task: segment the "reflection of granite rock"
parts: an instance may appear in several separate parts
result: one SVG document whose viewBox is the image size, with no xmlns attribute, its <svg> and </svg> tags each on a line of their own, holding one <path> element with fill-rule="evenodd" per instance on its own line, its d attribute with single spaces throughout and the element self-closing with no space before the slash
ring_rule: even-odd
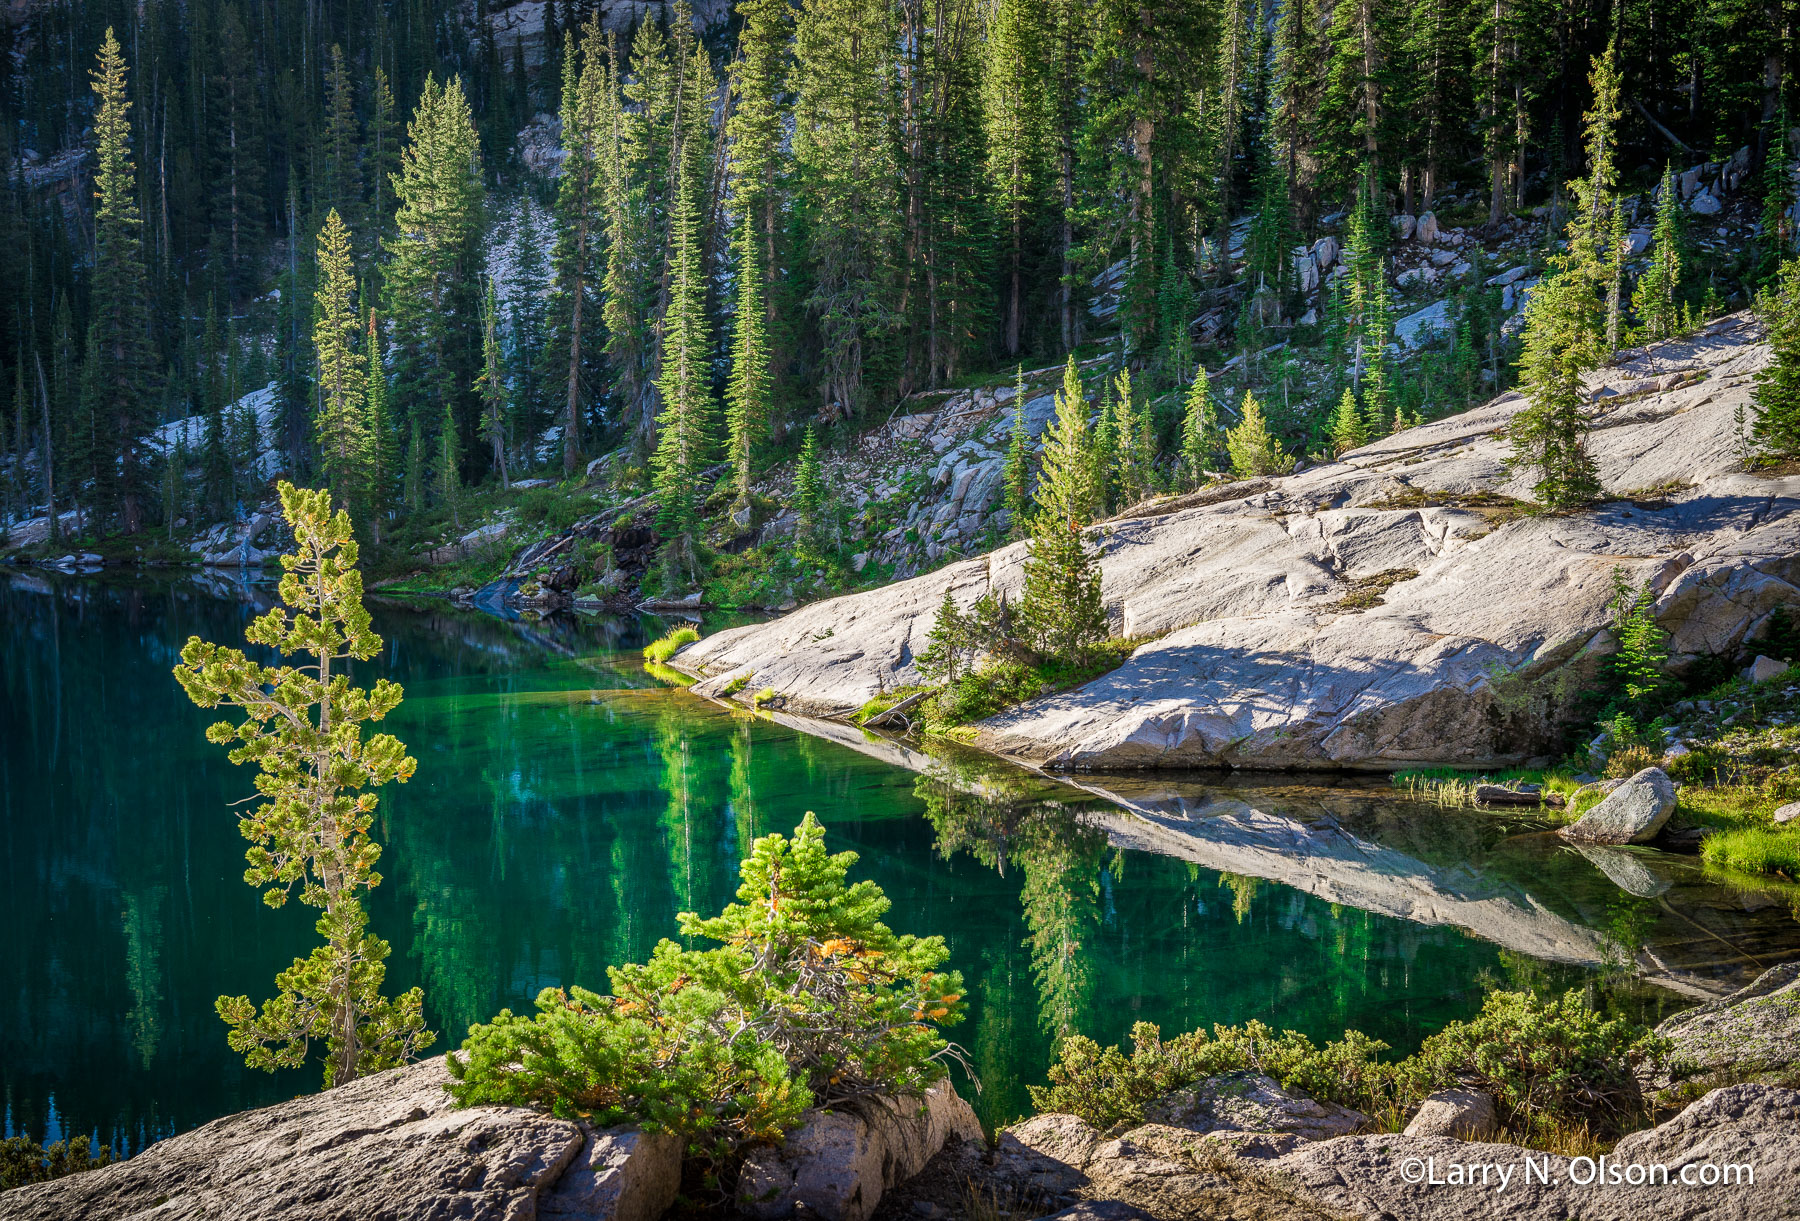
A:
<svg viewBox="0 0 1800 1221">
<path fill-rule="evenodd" d="M 1650 899 L 1657 898 L 1671 889 L 1672 882 L 1652 871 L 1641 859 L 1620 847 L 1578 844 L 1577 851 L 1623 890 L 1637 897 Z"/>
</svg>

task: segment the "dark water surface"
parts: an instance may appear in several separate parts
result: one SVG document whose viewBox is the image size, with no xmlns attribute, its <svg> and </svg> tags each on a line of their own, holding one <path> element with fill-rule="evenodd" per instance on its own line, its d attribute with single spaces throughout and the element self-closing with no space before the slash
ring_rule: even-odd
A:
<svg viewBox="0 0 1800 1221">
<path fill-rule="evenodd" d="M 529 626 L 438 606 L 379 603 L 374 620 L 387 648 L 356 675 L 401 681 L 407 700 L 388 725 L 419 759 L 416 779 L 384 791 L 376 834 L 385 850 L 371 924 L 394 945 L 389 986 L 423 985 L 440 1052 L 504 1005 L 524 1010 L 541 987 L 577 982 L 604 989 L 606 965 L 645 956 L 682 910 L 716 911 L 734 891 L 737 864 L 755 835 L 790 830 L 810 808 L 891 897 L 896 930 L 945 935 L 969 986 L 970 1019 L 954 1030 L 986 1087 L 958 1081 L 989 1124 L 1021 1114 L 1063 1030 L 1116 1042 L 1140 1019 L 1175 1030 L 1258 1017 L 1326 1039 L 1355 1026 L 1408 1051 L 1427 1033 L 1478 1008 L 1484 986 L 1588 984 L 1649 1017 L 1692 1001 L 1629 978 L 1631 965 L 1662 971 L 1691 997 L 1736 981 L 1763 959 L 1796 953 L 1791 899 L 1703 879 L 1694 863 L 1650 853 L 1592 862 L 1516 820 L 1408 806 L 1374 790 L 1292 784 L 1257 789 L 1130 777 L 1086 794 L 990 764 L 952 760 L 909 771 L 885 746 L 829 741 L 655 685 L 635 660 L 647 625 L 625 620 Z M 267 997 L 274 974 L 313 943 L 308 909 L 268 910 L 241 880 L 243 846 L 228 804 L 251 793 L 251 777 L 201 737 L 213 715 L 190 706 L 169 673 L 189 633 L 233 645 L 272 592 L 209 578 L 132 581 L 0 575 L 0 1071 L 5 1131 L 43 1138 L 84 1131 L 129 1149 L 227 1113 L 317 1089 L 317 1068 L 271 1075 L 244 1069 L 212 1008 L 219 993 Z"/>
</svg>

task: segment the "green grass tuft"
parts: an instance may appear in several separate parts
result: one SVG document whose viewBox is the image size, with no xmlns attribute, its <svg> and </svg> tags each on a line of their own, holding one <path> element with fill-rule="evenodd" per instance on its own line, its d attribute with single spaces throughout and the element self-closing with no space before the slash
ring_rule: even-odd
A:
<svg viewBox="0 0 1800 1221">
<path fill-rule="evenodd" d="M 643 656 L 649 662 L 661 665 L 666 663 L 681 648 L 700 639 L 700 634 L 697 629 L 691 626 L 683 626 L 673 629 L 643 649 Z"/>
<path fill-rule="evenodd" d="M 1752 873 L 1781 874 L 1792 880 L 1800 880 L 1800 832 L 1757 827 L 1747 827 L 1715 833 L 1702 842 L 1702 856 L 1710 864 L 1725 866 Z"/>
</svg>

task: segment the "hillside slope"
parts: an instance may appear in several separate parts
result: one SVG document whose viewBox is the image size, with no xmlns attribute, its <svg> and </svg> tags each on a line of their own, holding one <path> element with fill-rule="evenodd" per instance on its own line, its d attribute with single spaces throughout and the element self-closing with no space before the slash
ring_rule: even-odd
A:
<svg viewBox="0 0 1800 1221">
<path fill-rule="evenodd" d="M 1596 418 L 1590 444 L 1612 499 L 1579 515 L 1539 516 L 1521 510 L 1529 479 L 1506 470 L 1504 427 L 1523 401 L 1517 394 L 1377 442 L 1328 465 L 1146 506 L 1089 531 L 1103 553 L 1104 595 L 1115 634 L 1154 637 L 1117 670 L 1077 689 L 1033 701 L 976 726 L 978 745 L 1035 763 L 1076 768 L 1193 766 L 1386 768 L 1416 764 L 1498 764 L 1544 755 L 1558 738 L 1557 718 L 1613 646 L 1607 626 L 1614 566 L 1654 586 L 1676 661 L 1738 650 L 1776 604 L 1800 602 L 1800 475 L 1744 472 L 1737 424 L 1768 351 L 1750 318 L 1734 314 L 1687 338 L 1633 352 L 1589 380 Z M 724 631 L 684 649 L 674 664 L 700 678 L 699 694 L 771 689 L 794 711 L 842 717 L 882 691 L 920 681 L 914 662 L 946 586 L 965 606 L 989 590 L 1019 596 L 1025 547 L 1017 544 L 906 582 L 809 606 L 773 622 Z"/>
</svg>

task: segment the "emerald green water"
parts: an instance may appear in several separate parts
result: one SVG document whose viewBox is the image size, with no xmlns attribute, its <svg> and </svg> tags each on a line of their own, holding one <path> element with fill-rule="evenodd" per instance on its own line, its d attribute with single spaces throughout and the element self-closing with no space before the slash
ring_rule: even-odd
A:
<svg viewBox="0 0 1800 1221">
<path fill-rule="evenodd" d="M 1328 1038 L 1353 1025 L 1408 1050 L 1426 1033 L 1479 1007 L 1482 986 L 1528 973 L 1553 984 L 1588 977 L 1587 968 L 1538 964 L 1460 929 L 1382 915 L 1150 851 L 1119 847 L 1079 818 L 1114 806 L 1004 769 L 925 777 L 878 758 L 651 683 L 634 658 L 645 628 L 632 620 L 531 627 L 472 613 L 381 603 L 374 610 L 386 650 L 357 674 L 403 682 L 407 701 L 390 723 L 419 761 L 415 780 L 383 792 L 377 836 L 386 847 L 372 927 L 392 942 L 391 986 L 423 985 L 440 1052 L 503 1005 L 521 1009 L 547 984 L 604 985 L 606 965 L 644 956 L 683 910 L 715 911 L 733 892 L 737 863 L 755 835 L 791 828 L 810 808 L 892 898 L 895 929 L 945 935 L 969 986 L 971 1017 L 955 1030 L 986 1088 L 958 1081 L 989 1124 L 1024 1112 L 1059 1031 L 1118 1041 L 1140 1019 L 1174 1030 L 1259 1017 Z M 307 911 L 269 911 L 241 880 L 243 847 L 227 804 L 251 793 L 250 778 L 201 737 L 212 716 L 190 706 L 168 673 L 189 633 L 232 644 L 271 593 L 198 580 L 62 579 L 0 575 L 0 1069 L 5 1129 L 44 1138 L 85 1131 L 128 1149 L 230 1112 L 317 1089 L 318 1072 L 252 1073 L 229 1051 L 211 1003 L 220 993 L 267 996 L 273 975 L 313 940 Z M 1602 895 L 1570 905 L 1575 921 L 1614 920 Z M 1390 818 L 1393 804 L 1359 792 L 1350 805 Z M 1515 872 L 1542 872 L 1530 854 Z"/>
</svg>

